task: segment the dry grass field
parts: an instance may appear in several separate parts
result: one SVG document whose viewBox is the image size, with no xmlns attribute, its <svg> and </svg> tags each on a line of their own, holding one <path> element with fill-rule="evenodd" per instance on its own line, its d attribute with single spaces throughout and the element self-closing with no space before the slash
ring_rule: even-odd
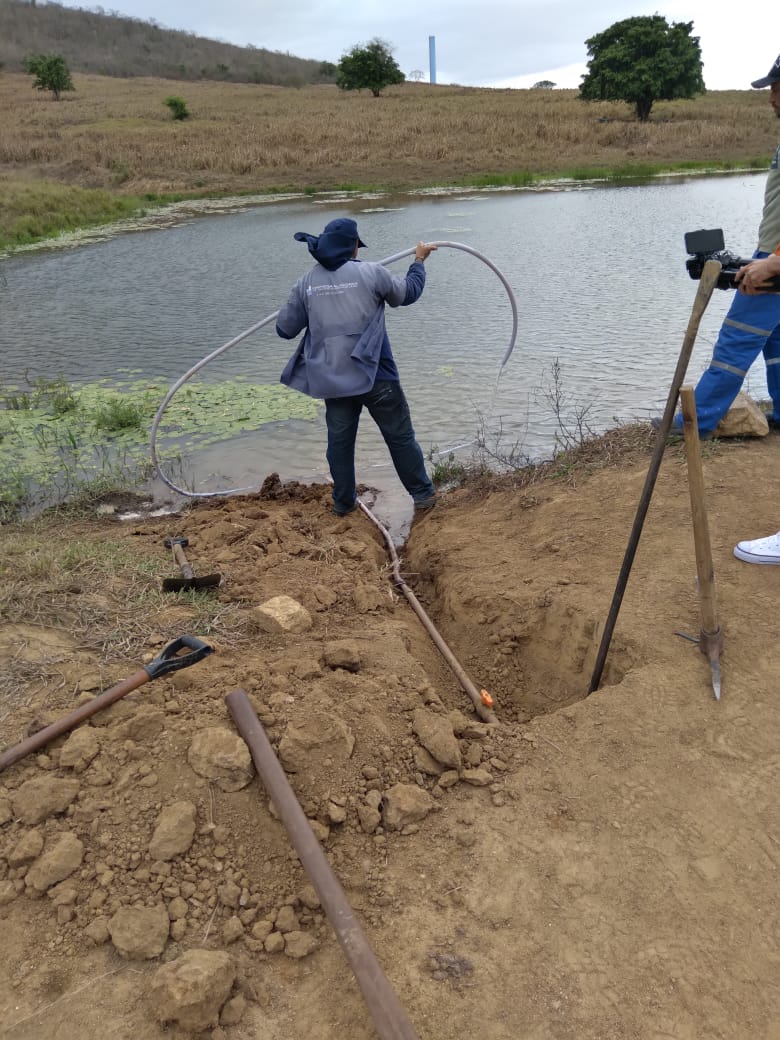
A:
<svg viewBox="0 0 780 1040">
<path fill-rule="evenodd" d="M 145 195 L 251 193 L 286 190 L 313 191 L 342 188 L 405 188 L 449 184 L 521 184 L 539 177 L 647 174 L 663 169 L 708 166 L 765 166 L 777 140 L 764 91 L 712 92 L 692 101 L 658 102 L 648 123 L 638 124 L 628 104 L 581 102 L 575 90 L 496 90 L 408 83 L 387 89 L 380 98 L 326 86 L 296 88 L 216 82 L 183 83 L 151 78 L 122 79 L 74 74 L 75 91 L 55 102 L 49 94 L 33 90 L 30 76 L 6 73 L 0 79 L 0 238 L 13 239 L 15 222 L 29 218 L 17 241 L 36 231 L 30 219 L 39 209 L 65 214 L 68 197 L 76 209 L 96 203 L 108 213 Z M 191 118 L 174 122 L 164 100 L 172 95 L 183 97 Z M 69 224 L 89 222 L 82 211 Z"/>
</svg>

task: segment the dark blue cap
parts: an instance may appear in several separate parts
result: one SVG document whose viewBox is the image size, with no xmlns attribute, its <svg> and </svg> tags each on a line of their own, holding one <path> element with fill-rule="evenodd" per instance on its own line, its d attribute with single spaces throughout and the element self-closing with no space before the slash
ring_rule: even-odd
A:
<svg viewBox="0 0 780 1040">
<path fill-rule="evenodd" d="M 772 83 L 780 81 L 780 56 L 779 54 L 773 65 L 766 76 L 751 83 L 752 88 L 761 88 L 772 85 Z"/>
<path fill-rule="evenodd" d="M 328 270 L 335 270 L 353 258 L 356 242 L 358 247 L 365 247 L 365 243 L 360 239 L 356 222 L 350 218 L 337 218 L 327 224 L 320 236 L 313 236 L 307 233 L 299 232 L 294 235 L 295 241 L 306 241 L 311 255 Z"/>
</svg>

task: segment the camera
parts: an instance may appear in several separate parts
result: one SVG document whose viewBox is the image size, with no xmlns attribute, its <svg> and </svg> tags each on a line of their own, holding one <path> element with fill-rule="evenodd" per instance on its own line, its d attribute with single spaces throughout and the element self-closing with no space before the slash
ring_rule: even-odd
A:
<svg viewBox="0 0 780 1040">
<path fill-rule="evenodd" d="M 722 269 L 718 276 L 717 287 L 721 289 L 732 289 L 736 287 L 735 276 L 738 270 L 751 262 L 751 258 L 742 258 L 724 249 L 724 238 L 722 228 L 687 232 L 684 237 L 686 250 L 690 255 L 685 265 L 692 279 L 697 280 L 701 278 L 704 265 L 708 260 L 715 260 L 721 263 Z M 769 279 L 772 288 L 766 288 L 770 292 L 780 292 L 780 274 Z"/>
</svg>

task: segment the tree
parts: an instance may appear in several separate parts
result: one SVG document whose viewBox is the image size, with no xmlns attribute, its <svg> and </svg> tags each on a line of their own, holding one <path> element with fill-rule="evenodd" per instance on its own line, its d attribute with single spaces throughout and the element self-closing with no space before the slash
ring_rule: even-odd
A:
<svg viewBox="0 0 780 1040">
<path fill-rule="evenodd" d="M 556 84 L 552 81 L 546 79 L 535 82 L 532 89 L 551 89 L 555 88 Z"/>
<path fill-rule="evenodd" d="M 693 97 L 705 91 L 702 75 L 701 51 L 698 37 L 691 36 L 693 22 L 668 23 L 663 16 L 637 16 L 623 20 L 585 41 L 591 59 L 580 87 L 580 98 L 586 100 L 623 100 L 635 106 L 637 118 L 643 122 L 648 120 L 654 101 Z"/>
<path fill-rule="evenodd" d="M 23 62 L 25 68 L 28 73 L 36 77 L 32 87 L 39 89 L 51 91 L 54 99 L 58 101 L 62 92 L 75 90 L 67 64 L 62 56 L 54 54 L 46 55 L 42 54 L 28 57 Z"/>
<path fill-rule="evenodd" d="M 336 83 L 339 88 L 349 90 L 369 89 L 374 97 L 378 97 L 384 87 L 404 82 L 405 76 L 394 59 L 389 45 L 380 39 L 376 38 L 365 45 L 356 45 L 350 51 L 343 55 L 339 63 Z"/>
</svg>

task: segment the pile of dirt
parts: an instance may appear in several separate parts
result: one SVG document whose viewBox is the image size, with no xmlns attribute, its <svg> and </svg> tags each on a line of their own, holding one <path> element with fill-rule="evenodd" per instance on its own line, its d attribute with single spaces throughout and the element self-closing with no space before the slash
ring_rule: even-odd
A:
<svg viewBox="0 0 780 1040">
<path fill-rule="evenodd" d="M 646 470 L 648 453 L 562 479 L 552 474 L 530 486 L 508 479 L 446 494 L 434 511 L 415 522 L 402 554 L 402 572 L 469 676 L 493 695 L 498 725 L 485 724 L 393 582 L 383 537 L 364 515 L 332 516 L 328 489 L 267 481 L 260 494 L 207 502 L 174 517 L 70 523 L 71 540 L 117 547 L 137 562 L 137 581 L 147 581 L 164 536 L 184 535 L 195 572 L 224 575 L 216 593 L 148 596 L 144 619 L 127 613 L 137 588 L 120 579 L 98 589 L 75 583 L 51 589 L 52 612 L 4 603 L 0 661 L 19 681 L 0 701 L 4 745 L 10 745 L 129 675 L 185 631 L 215 648 L 202 662 L 154 680 L 0 774 L 0 884 L 6 971 L 0 978 L 0 1037 L 69 1040 L 206 1036 L 367 1040 L 377 1034 L 326 916 L 230 717 L 223 698 L 237 688 L 246 691 L 308 819 L 419 1035 L 551 1038 L 773 1035 L 778 995 L 774 878 L 780 859 L 772 783 L 779 769 L 773 569 L 745 566 L 730 554 L 735 540 L 771 532 L 778 524 L 776 496 L 765 478 L 777 461 L 780 437 L 706 445 L 708 504 L 725 645 L 723 701 L 714 702 L 706 659 L 680 634 L 699 635 L 696 573 L 684 455 L 671 448 L 662 468 L 598 694 L 585 694 Z M 15 555 L 8 551 L 3 570 L 7 590 L 13 583 Z M 131 630 L 120 655 L 108 634 Z"/>
</svg>

